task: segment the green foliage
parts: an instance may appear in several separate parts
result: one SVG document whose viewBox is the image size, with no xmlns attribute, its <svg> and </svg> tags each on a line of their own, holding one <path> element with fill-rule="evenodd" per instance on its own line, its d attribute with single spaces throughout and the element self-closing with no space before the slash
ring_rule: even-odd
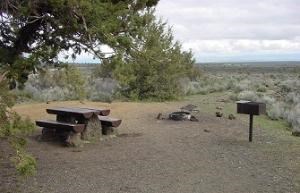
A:
<svg viewBox="0 0 300 193">
<path fill-rule="evenodd" d="M 6 135 L 9 136 L 25 136 L 33 132 L 35 128 L 35 126 L 33 122 L 28 118 L 22 119 L 21 116 L 14 112 L 12 113 L 11 114 L 11 120 L 7 132 L 6 130 Z"/>
<path fill-rule="evenodd" d="M 12 107 L 13 106 L 15 101 L 15 97 L 10 93 L 6 81 L 1 79 L 1 75 L 0 78 L 0 137 L 3 137 L 8 135 L 9 134 L 10 126 L 11 125 L 10 122 L 8 109 Z"/>
<path fill-rule="evenodd" d="M 158 100 L 162 101 L 176 98 L 182 95 L 183 93 L 180 80 L 187 77 L 192 78 L 198 77 L 197 70 L 194 66 L 194 60 L 191 52 L 182 51 L 181 45 L 177 42 L 175 42 L 170 28 L 167 28 L 166 24 L 161 21 L 156 21 L 152 11 L 149 11 L 145 16 L 145 26 L 144 30 L 135 41 L 133 48 L 125 53 L 117 55 L 108 63 L 103 63 L 102 68 L 99 72 L 100 76 L 111 76 L 108 72 L 113 71 L 112 75 L 119 83 L 122 88 L 120 91 L 121 95 L 134 100 Z"/>
<path fill-rule="evenodd" d="M 85 98 L 86 95 L 84 87 L 85 83 L 85 81 L 81 73 L 76 67 L 72 66 L 67 66 L 63 72 L 63 78 L 60 80 L 58 81 L 63 81 L 64 85 L 73 93 L 76 98 L 81 100 Z"/>
<path fill-rule="evenodd" d="M 24 151 L 24 147 L 26 143 L 24 136 L 32 132 L 35 127 L 33 123 L 28 119 L 23 119 L 15 112 L 11 111 L 11 107 L 13 106 L 15 97 L 10 93 L 7 82 L 0 77 L 0 141 L 4 138 L 9 139 L 16 152 L 16 155 L 13 160 L 16 166 L 17 171 L 22 175 L 29 175 L 34 174 L 36 168 L 36 164 L 35 159 Z"/>
<path fill-rule="evenodd" d="M 101 64 L 95 66 L 92 72 L 92 77 L 97 78 L 97 77 L 101 77 L 112 78 L 113 76 L 113 72 L 116 67 L 117 63 L 120 62 L 120 58 L 116 57 L 112 60 L 103 60 Z"/>
<path fill-rule="evenodd" d="M 16 86 L 16 81 L 23 83 L 27 80 L 28 75 L 38 66 L 43 66 L 43 64 L 50 64 L 57 63 L 57 56 L 60 51 L 72 49 L 75 53 L 71 55 L 73 59 L 82 52 L 92 52 L 100 59 L 105 58 L 105 54 L 101 50 L 101 45 L 107 45 L 112 48 L 116 53 L 120 50 L 129 49 L 132 43 L 132 37 L 137 35 L 143 24 L 143 10 L 156 5 L 159 0 L 138 0 L 134 1 L 114 0 L 32 0 L 2 0 L 0 3 L 0 26 L 1 30 L 0 47 L 0 68 L 5 69 L 12 88 Z"/>
<path fill-rule="evenodd" d="M 17 154 L 13 159 L 13 161 L 15 164 L 16 169 L 20 175 L 24 176 L 28 176 L 33 175 L 36 173 L 36 166 L 37 164 L 35 158 L 31 156 L 32 155 L 26 153 L 25 151 L 21 150 L 17 150 Z"/>
</svg>

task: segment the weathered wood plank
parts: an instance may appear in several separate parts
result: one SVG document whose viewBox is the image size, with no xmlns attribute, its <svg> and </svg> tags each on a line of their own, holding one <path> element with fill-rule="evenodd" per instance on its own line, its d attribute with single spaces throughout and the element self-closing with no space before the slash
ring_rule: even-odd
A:
<svg viewBox="0 0 300 193">
<path fill-rule="evenodd" d="M 36 125 L 42 127 L 51 129 L 62 130 L 72 131 L 76 133 L 84 132 L 82 131 L 85 129 L 85 125 L 83 124 L 72 124 L 68 123 L 60 122 L 49 120 L 37 120 L 36 123 Z"/>
<path fill-rule="evenodd" d="M 92 117 L 93 114 L 95 114 L 99 113 L 94 110 L 84 109 L 76 108 L 72 108 L 58 107 L 56 108 L 48 108 L 46 109 L 47 113 L 51 114 L 62 115 L 77 117 L 83 116 L 83 117 L 88 119 L 88 118 Z"/>
<path fill-rule="evenodd" d="M 106 116 L 110 114 L 110 109 L 105 109 L 95 108 L 91 108 L 87 107 L 86 109 L 85 107 L 80 109 L 85 109 L 92 110 L 98 112 L 98 115 Z"/>
<path fill-rule="evenodd" d="M 121 119 L 105 116 L 103 116 L 99 115 L 98 117 L 101 122 L 101 125 L 106 126 L 113 127 L 117 127 L 121 124 L 122 120 Z"/>
</svg>

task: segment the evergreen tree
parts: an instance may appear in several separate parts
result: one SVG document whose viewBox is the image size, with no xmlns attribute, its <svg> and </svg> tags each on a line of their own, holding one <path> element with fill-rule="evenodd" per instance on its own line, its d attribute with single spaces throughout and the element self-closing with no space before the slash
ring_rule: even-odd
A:
<svg viewBox="0 0 300 193">
<path fill-rule="evenodd" d="M 0 66 L 1 70 L 7 72 L 6 77 L 13 83 L 17 80 L 22 83 L 26 81 L 28 74 L 41 64 L 57 63 L 57 54 L 63 50 L 74 50 L 72 58 L 84 51 L 92 52 L 98 58 L 105 58 L 105 53 L 101 52 L 101 45 L 107 45 L 117 52 L 120 50 L 129 49 L 133 38 L 143 25 L 143 10 L 156 5 L 159 0 L 1 0 L 0 3 Z M 13 88 L 15 84 L 10 84 Z"/>
<path fill-rule="evenodd" d="M 153 9 L 145 14 L 145 20 L 146 24 L 143 32 L 139 34 L 132 47 L 129 51 L 116 56 L 109 62 L 102 63 L 103 76 L 111 74 L 107 71 L 113 71 L 112 76 L 119 81 L 122 88 L 121 94 L 132 99 L 141 100 L 147 99 L 164 100 L 172 99 L 176 98 L 182 94 L 182 88 L 180 82 L 181 79 L 186 78 L 192 78 L 197 76 L 197 70 L 194 66 L 195 61 L 191 52 L 183 51 L 180 43 L 174 40 L 171 28 L 167 27 L 166 23 L 156 19 L 153 13 Z"/>
</svg>

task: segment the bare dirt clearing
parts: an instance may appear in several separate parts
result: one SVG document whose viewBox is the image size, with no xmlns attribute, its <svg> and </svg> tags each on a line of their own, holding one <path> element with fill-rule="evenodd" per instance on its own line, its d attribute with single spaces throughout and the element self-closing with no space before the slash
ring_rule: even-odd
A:
<svg viewBox="0 0 300 193">
<path fill-rule="evenodd" d="M 63 106 L 75 106 L 106 107 L 111 108 L 111 115 L 124 120 L 119 128 L 120 136 L 92 144 L 86 144 L 81 148 L 65 148 L 56 143 L 38 142 L 35 137 L 40 131 L 30 138 L 28 148 L 31 153 L 38 158 L 38 174 L 18 186 L 19 192 L 70 193 L 106 193 L 119 192 L 154 193 L 163 192 L 174 193 L 179 192 L 244 193 L 275 192 L 296 193 L 300 192 L 300 143 L 299 138 L 291 137 L 289 132 L 274 132 L 268 129 L 260 128 L 256 126 L 254 130 L 254 143 L 248 143 L 248 125 L 238 117 L 235 121 L 222 118 L 218 118 L 208 111 L 201 110 L 207 108 L 200 105 L 200 113 L 196 115 L 200 122 L 158 120 L 154 119 L 160 111 L 165 114 L 175 110 L 191 101 L 181 101 L 183 102 L 160 103 L 114 103 L 110 104 L 87 102 L 83 104 L 76 102 L 57 102 L 49 104 L 36 104 L 20 105 L 15 108 L 17 112 L 34 120 L 41 118 L 55 118 L 45 112 L 46 107 Z"/>
</svg>

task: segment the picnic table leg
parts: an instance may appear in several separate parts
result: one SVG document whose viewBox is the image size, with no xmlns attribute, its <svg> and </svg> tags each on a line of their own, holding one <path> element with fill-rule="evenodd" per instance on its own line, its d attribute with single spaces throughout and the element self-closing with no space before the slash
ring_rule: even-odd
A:
<svg viewBox="0 0 300 193">
<path fill-rule="evenodd" d="M 67 131 L 57 130 L 56 129 L 56 134 L 61 137 L 64 142 L 65 142 L 67 146 L 80 146 L 82 143 L 81 138 L 81 134 L 79 133 L 75 133 L 71 131 L 65 132 Z M 64 115 L 57 115 L 56 119 L 57 119 L 58 122 L 63 122 L 76 124 L 77 122 L 75 117 L 68 116 Z"/>
<path fill-rule="evenodd" d="M 81 139 L 81 134 L 79 133 L 69 132 L 66 137 L 65 141 L 66 145 L 70 146 L 75 147 L 81 146 L 83 141 Z"/>
<path fill-rule="evenodd" d="M 51 141 L 56 139 L 57 137 L 56 132 L 55 134 L 55 130 L 47 128 L 42 128 L 42 133 L 39 139 L 39 140 L 44 141 Z"/>
<path fill-rule="evenodd" d="M 102 127 L 97 115 L 93 115 L 92 117 L 87 120 L 79 120 L 78 123 L 83 123 L 87 126 L 86 127 L 82 134 L 81 133 L 81 138 L 84 140 L 92 141 L 100 139 L 102 135 L 101 128 Z"/>
<path fill-rule="evenodd" d="M 102 126 L 102 134 L 105 135 L 117 135 L 117 131 L 116 128 L 108 126 Z"/>
</svg>

